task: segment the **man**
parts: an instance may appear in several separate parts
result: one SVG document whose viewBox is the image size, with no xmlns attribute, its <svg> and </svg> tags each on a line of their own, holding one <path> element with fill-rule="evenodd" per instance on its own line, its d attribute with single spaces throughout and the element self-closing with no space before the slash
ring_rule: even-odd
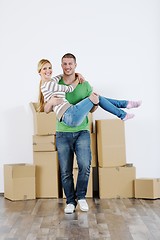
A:
<svg viewBox="0 0 160 240">
<path fill-rule="evenodd" d="M 66 197 L 66 206 L 64 210 L 65 213 L 73 213 L 75 210 L 78 201 L 79 206 L 82 211 L 88 211 L 89 209 L 87 202 L 85 198 L 87 190 L 88 183 L 90 172 L 91 158 L 90 141 L 90 137 L 88 117 L 86 117 L 82 123 L 82 124 L 77 127 L 70 127 L 66 125 L 62 122 L 57 121 L 56 130 L 56 144 L 57 148 L 60 167 L 62 184 Z M 62 58 L 61 64 L 63 71 L 63 76 L 59 83 L 59 84 L 68 85 L 72 84 L 75 80 L 75 70 L 77 65 L 76 62 L 76 58 L 73 54 L 67 53 Z M 87 97 L 92 93 L 92 88 L 89 83 L 86 81 L 77 86 L 73 92 L 66 94 L 66 98 L 71 104 L 75 104 Z M 76 186 L 76 190 L 74 187 L 73 176 L 73 168 L 74 152 L 76 155 L 78 167 L 78 174 Z M 52 98 L 45 106 L 45 112 L 51 111 L 52 107 L 55 103 Z M 94 95 L 95 102 L 99 102 L 98 96 Z M 96 106 L 92 108 L 92 112 L 96 110 Z"/>
</svg>

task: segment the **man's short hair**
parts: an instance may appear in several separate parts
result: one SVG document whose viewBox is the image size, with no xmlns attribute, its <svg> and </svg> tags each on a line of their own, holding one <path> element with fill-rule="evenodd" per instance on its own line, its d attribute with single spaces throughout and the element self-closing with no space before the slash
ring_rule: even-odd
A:
<svg viewBox="0 0 160 240">
<path fill-rule="evenodd" d="M 73 58 L 76 64 L 76 58 L 73 54 L 69 53 L 65 53 L 67 54 L 63 55 L 62 60 L 65 58 Z"/>
</svg>

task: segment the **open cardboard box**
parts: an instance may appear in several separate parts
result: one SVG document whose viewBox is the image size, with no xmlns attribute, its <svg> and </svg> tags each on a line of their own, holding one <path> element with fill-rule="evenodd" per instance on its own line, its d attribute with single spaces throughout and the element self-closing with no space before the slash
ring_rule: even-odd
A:
<svg viewBox="0 0 160 240">
<path fill-rule="evenodd" d="M 31 102 L 30 105 L 33 113 L 34 121 L 34 133 L 37 135 L 48 135 L 55 134 L 56 130 L 56 114 L 53 112 L 48 113 L 42 112 L 37 112 L 37 103 Z"/>
</svg>

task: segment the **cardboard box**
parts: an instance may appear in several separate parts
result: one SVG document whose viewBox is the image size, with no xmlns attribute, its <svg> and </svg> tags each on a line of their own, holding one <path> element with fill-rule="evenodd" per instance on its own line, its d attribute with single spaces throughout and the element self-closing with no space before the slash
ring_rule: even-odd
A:
<svg viewBox="0 0 160 240">
<path fill-rule="evenodd" d="M 35 185 L 35 166 L 33 165 L 22 163 L 20 164 L 5 164 L 4 167 L 4 197 L 11 200 L 15 201 L 16 200 L 23 200 L 34 199 L 36 198 Z"/>
<path fill-rule="evenodd" d="M 152 178 L 154 179 L 148 178 L 141 178 L 139 179 L 135 179 L 134 183 L 135 191 L 135 198 L 154 199 L 160 198 L 160 178 Z"/>
<path fill-rule="evenodd" d="M 53 152 L 33 152 L 33 155 L 34 163 L 36 166 L 36 197 L 39 198 L 58 198 L 59 196 L 59 185 L 58 187 L 59 182 L 59 178 L 58 169 L 59 171 L 58 164 L 58 160 L 57 151 Z"/>
<path fill-rule="evenodd" d="M 91 165 L 92 167 L 96 167 L 97 165 L 97 152 L 96 137 L 96 133 L 90 133 L 91 141 L 91 150 L 92 156 Z M 74 153 L 74 163 L 73 167 L 76 168 L 78 168 L 76 156 Z"/>
<path fill-rule="evenodd" d="M 105 120 L 96 120 L 97 141 L 98 164 L 101 167 L 109 167 L 124 166 L 126 163 L 126 157 L 125 138 L 125 134 L 124 123 L 122 120 L 116 119 L 109 119 Z"/>
<path fill-rule="evenodd" d="M 48 152 L 52 151 L 56 151 L 56 144 L 55 135 L 44 136 L 34 135 L 33 136 L 33 151 L 40 151 L 44 152 L 47 151 L 45 152 L 49 151 Z"/>
<path fill-rule="evenodd" d="M 34 125 L 34 134 L 37 135 L 50 135 L 55 134 L 56 130 L 56 114 L 53 112 L 48 113 L 42 112 L 38 112 L 36 111 L 37 105 L 37 103 L 32 103 L 31 101 L 30 105 L 33 113 Z"/>
<path fill-rule="evenodd" d="M 133 198 L 134 196 L 134 181 L 136 177 L 136 171 L 135 167 L 117 167 L 103 168 L 99 167 L 99 196 L 101 199 L 106 198 Z"/>
<path fill-rule="evenodd" d="M 91 167 L 90 169 L 90 173 L 88 185 L 86 197 L 88 198 L 92 198 L 93 196 L 93 171 Z M 78 170 L 76 167 L 74 170 L 73 168 L 73 172 L 74 184 L 76 188 L 76 184 L 78 175 Z M 64 189 L 63 192 L 63 198 L 66 198 L 64 193 Z"/>
</svg>

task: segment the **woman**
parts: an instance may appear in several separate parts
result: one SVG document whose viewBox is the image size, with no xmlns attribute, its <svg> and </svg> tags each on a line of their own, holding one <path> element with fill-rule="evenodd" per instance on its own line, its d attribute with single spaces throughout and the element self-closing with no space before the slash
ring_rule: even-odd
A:
<svg viewBox="0 0 160 240">
<path fill-rule="evenodd" d="M 68 102 L 65 97 L 65 93 L 72 92 L 78 84 L 82 84 L 84 80 L 80 74 L 77 74 L 77 77 L 72 85 L 62 85 L 58 84 L 59 80 L 62 78 L 62 74 L 52 78 L 52 65 L 49 60 L 45 59 L 41 59 L 38 64 L 38 72 L 41 77 L 40 85 L 39 102 L 39 106 L 38 111 L 43 111 L 44 103 L 49 101 L 53 97 L 61 98 L 63 101 L 59 104 L 53 107 L 53 111 L 55 112 L 57 117 L 59 121 L 63 121 L 67 125 L 73 127 L 80 125 L 91 109 L 96 105 L 98 105 L 105 110 L 115 115 L 124 121 L 133 118 L 135 114 L 130 114 L 125 112 L 120 108 L 136 108 L 141 105 L 141 101 L 134 101 L 120 100 L 110 99 L 100 96 L 96 93 L 92 93 L 89 97 L 83 100 L 77 104 L 73 105 Z"/>
</svg>

